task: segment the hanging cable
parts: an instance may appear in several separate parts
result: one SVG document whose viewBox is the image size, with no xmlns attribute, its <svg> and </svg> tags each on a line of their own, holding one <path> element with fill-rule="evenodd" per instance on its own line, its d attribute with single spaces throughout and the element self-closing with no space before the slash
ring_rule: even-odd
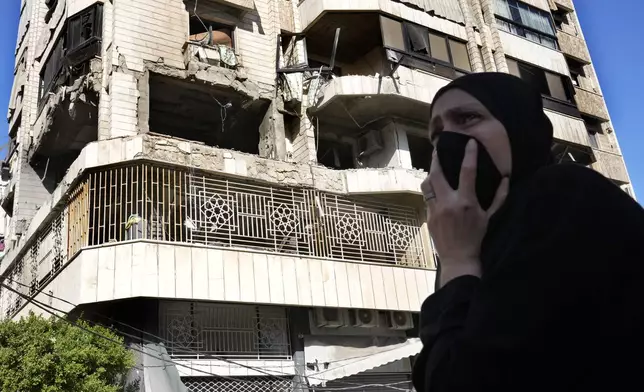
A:
<svg viewBox="0 0 644 392">
<path fill-rule="evenodd" d="M 240 363 L 219 356 L 206 354 L 200 354 L 192 350 L 187 350 L 188 352 L 200 355 L 206 359 L 213 359 L 220 360 L 229 364 L 245 368 L 282 380 L 285 379 L 274 373 L 281 374 L 291 378 L 294 374 L 275 371 L 268 373 L 261 368 Z M 325 388 L 325 391 L 338 390 L 345 390 L 356 389 L 366 387 L 386 387 L 390 384 L 362 384 L 346 382 L 335 380 L 328 380 L 313 376 L 303 376 L 307 378 L 320 381 L 332 381 L 336 383 L 351 386 L 345 388 L 333 389 Z M 153 337 L 163 343 L 173 344 L 166 339 L 148 332 L 144 331 L 132 326 L 96 312 L 89 312 L 137 331 Z M 47 307 L 68 316 L 68 312 L 63 311 L 34 299 L 11 288 L 4 283 L 0 283 L 1 286 L 9 289 L 29 302 Z M 168 361 L 185 368 L 191 369 L 212 376 L 226 378 L 227 376 L 213 374 L 184 365 L 173 361 Z M 149 340 L 117 330 L 116 332 L 128 337 L 150 343 L 157 343 Z M 41 292 L 43 294 L 66 303 L 74 307 L 79 306 L 52 294 Z M 370 355 L 350 357 L 334 361 L 324 362 L 327 363 L 332 363 L 354 359 L 362 358 L 370 356 Z M 7 278 L 7 279 L 24 287 L 29 288 L 26 284 Z M 333 370 L 338 369 L 359 361 L 354 361 L 338 367 Z M 84 321 L 109 328 L 99 323 L 94 322 L 85 319 Z M 408 391 L 407 389 L 393 388 L 391 389 Z M 161 354 L 164 353 L 152 350 Z M 233 378 L 230 378 L 236 381 L 240 381 Z M 243 382 L 252 382 L 246 380 Z M 394 385 L 399 383 L 391 383 Z M 59 318 L 62 317 L 55 315 Z"/>
</svg>

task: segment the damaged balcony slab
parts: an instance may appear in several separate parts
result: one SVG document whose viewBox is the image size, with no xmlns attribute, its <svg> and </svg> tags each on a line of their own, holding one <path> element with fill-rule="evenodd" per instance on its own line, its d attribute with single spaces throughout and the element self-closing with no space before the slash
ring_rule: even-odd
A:
<svg viewBox="0 0 644 392">
<path fill-rule="evenodd" d="M 370 123 L 379 118 L 402 118 L 421 123 L 426 123 L 431 101 L 436 92 L 449 81 L 445 79 L 425 74 L 426 81 L 421 85 L 417 84 L 400 84 L 390 77 L 352 75 L 332 79 L 327 85 L 321 87 L 321 97 L 316 104 L 309 108 L 309 113 L 322 119 L 326 122 L 340 125 L 350 128 L 357 127 L 361 124 Z"/>
<path fill-rule="evenodd" d="M 230 69 L 194 60 L 188 62 L 187 69 L 180 69 L 157 63 L 150 62 L 146 62 L 146 69 L 153 73 L 178 79 L 199 82 L 215 87 L 229 89 L 251 99 L 256 100 L 260 99 L 267 100 L 272 100 L 272 90 L 260 87 L 259 85 L 249 80 L 243 68 L 238 67 L 234 69 Z"/>
<path fill-rule="evenodd" d="M 50 93 L 43 105 L 41 112 L 34 127 L 33 146 L 29 151 L 30 162 L 35 156 L 55 157 L 74 152 L 78 153 L 87 143 L 97 140 L 98 112 L 98 99 L 101 88 L 101 69 L 92 68 L 90 73 L 76 79 L 71 86 L 62 86 L 55 92 Z"/>
<path fill-rule="evenodd" d="M 0 276 L 45 222 L 50 221 L 87 170 L 104 166 L 115 165 L 137 160 L 154 162 L 208 172 L 251 180 L 259 183 L 310 188 L 340 194 L 407 194 L 420 200 L 420 185 L 427 173 L 420 171 L 396 168 L 370 169 L 364 171 L 350 170 L 344 171 L 261 158 L 255 155 L 222 149 L 188 141 L 145 134 L 142 134 L 128 138 L 118 138 L 93 142 L 85 146 L 68 170 L 48 200 L 40 207 L 16 244 L 5 257 L 0 269 Z M 378 186 L 364 181 L 363 173 L 367 173 L 370 180 L 379 182 Z"/>
</svg>

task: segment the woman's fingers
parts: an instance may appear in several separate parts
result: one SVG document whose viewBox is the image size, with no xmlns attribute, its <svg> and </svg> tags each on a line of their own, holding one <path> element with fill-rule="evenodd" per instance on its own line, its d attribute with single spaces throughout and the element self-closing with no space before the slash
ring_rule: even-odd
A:
<svg viewBox="0 0 644 392">
<path fill-rule="evenodd" d="M 429 176 L 428 175 L 429 182 L 434 193 L 436 198 L 444 198 L 450 193 L 454 191 L 449 184 L 445 178 L 437 155 L 436 150 L 435 150 L 432 157 L 432 161 Z"/>
<path fill-rule="evenodd" d="M 459 185 L 458 189 L 459 195 L 467 200 L 474 201 L 478 204 L 478 199 L 477 199 L 475 186 L 476 182 L 477 160 L 477 144 L 475 140 L 471 139 L 466 146 L 464 159 L 463 159 L 459 177 Z"/>
<path fill-rule="evenodd" d="M 507 196 L 509 189 L 509 177 L 504 177 L 501 182 L 498 188 L 494 199 L 492 204 L 488 210 L 487 209 L 487 214 L 488 218 L 494 214 L 503 204 Z"/>
</svg>

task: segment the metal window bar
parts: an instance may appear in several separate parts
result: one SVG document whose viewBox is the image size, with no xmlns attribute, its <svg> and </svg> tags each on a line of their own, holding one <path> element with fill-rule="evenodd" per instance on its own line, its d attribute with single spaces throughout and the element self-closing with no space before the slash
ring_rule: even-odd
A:
<svg viewBox="0 0 644 392">
<path fill-rule="evenodd" d="M 288 380 L 264 376 L 259 376 L 255 377 L 237 377 L 234 379 L 228 379 L 216 377 L 183 377 L 182 381 L 186 387 L 191 392 L 291 392 L 293 390 L 293 382 Z"/>
<path fill-rule="evenodd" d="M 198 358 L 208 355 L 215 355 L 230 358 L 253 359 L 290 359 L 289 325 L 286 309 L 260 306 L 226 305 L 196 302 L 178 301 L 161 301 L 159 308 L 159 329 L 161 337 L 167 342 L 166 347 L 170 355 L 175 357 Z"/>
<path fill-rule="evenodd" d="M 241 247 L 274 252 L 352 261 L 360 261 L 428 268 L 429 264 L 425 258 L 418 212 L 412 207 L 379 202 L 365 198 L 352 198 L 304 188 L 274 187 L 147 164 L 106 169 L 91 173 L 70 207 L 69 251 L 71 256 L 83 246 L 138 239 L 200 244 L 208 246 Z M 81 237 L 87 231 L 87 239 Z"/>
</svg>

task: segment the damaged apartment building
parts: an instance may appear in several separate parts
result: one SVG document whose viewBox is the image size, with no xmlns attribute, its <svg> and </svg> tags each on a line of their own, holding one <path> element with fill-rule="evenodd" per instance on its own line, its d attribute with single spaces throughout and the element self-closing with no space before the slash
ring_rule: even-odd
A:
<svg viewBox="0 0 644 392">
<path fill-rule="evenodd" d="M 141 366 L 130 375 L 149 390 L 172 370 L 190 391 L 411 390 L 410 371 L 419 349 L 418 314 L 422 301 L 434 291 L 435 257 L 425 223 L 420 184 L 427 174 L 432 149 L 426 134 L 428 109 L 437 90 L 456 77 L 471 72 L 496 71 L 512 73 L 535 85 L 542 93 L 545 111 L 555 127 L 555 159 L 593 167 L 632 195 L 632 187 L 571 0 L 22 0 L 15 60 L 15 78 L 8 109 L 10 149 L 2 165 L 5 255 L 0 264 L 0 315 L 6 318 L 18 318 L 47 305 L 62 313 L 116 326 L 130 344 L 143 347 L 137 354 Z"/>
</svg>

